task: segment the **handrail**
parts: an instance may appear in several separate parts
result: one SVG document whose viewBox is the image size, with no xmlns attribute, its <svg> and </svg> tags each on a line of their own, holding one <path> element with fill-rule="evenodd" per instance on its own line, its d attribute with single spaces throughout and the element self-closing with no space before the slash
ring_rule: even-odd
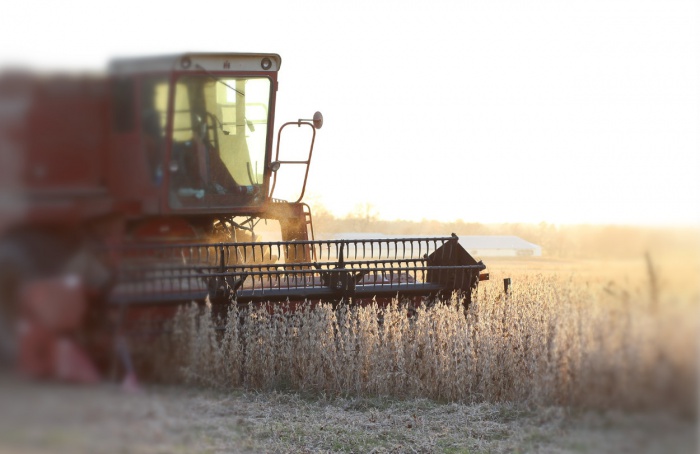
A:
<svg viewBox="0 0 700 454">
<path fill-rule="evenodd" d="M 288 122 L 283 124 L 280 128 L 278 133 L 275 158 L 275 162 L 279 164 L 299 164 L 306 165 L 305 175 L 300 196 L 294 203 L 300 203 L 305 193 L 305 188 L 307 183 L 309 170 L 316 136 L 316 129 L 310 122 L 300 120 L 295 122 Z M 296 125 L 300 127 L 304 124 L 312 128 L 312 138 L 309 150 L 308 158 L 305 160 L 279 160 L 281 137 L 283 129 L 290 125 Z M 269 195 L 269 198 L 272 198 L 275 190 L 278 170 L 273 172 L 273 181 Z"/>
</svg>

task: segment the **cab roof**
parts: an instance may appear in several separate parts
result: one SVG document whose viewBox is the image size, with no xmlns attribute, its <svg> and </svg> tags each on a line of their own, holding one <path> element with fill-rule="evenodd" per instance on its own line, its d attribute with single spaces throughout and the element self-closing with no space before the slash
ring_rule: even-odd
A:
<svg viewBox="0 0 700 454">
<path fill-rule="evenodd" d="M 181 54 L 147 57 L 121 58 L 112 60 L 109 65 L 109 73 L 117 75 L 124 75 L 142 73 L 181 71 L 199 71 L 203 69 L 207 71 L 265 71 L 274 72 L 278 71 L 281 65 L 281 58 L 278 54 L 264 53 L 185 53 Z"/>
</svg>

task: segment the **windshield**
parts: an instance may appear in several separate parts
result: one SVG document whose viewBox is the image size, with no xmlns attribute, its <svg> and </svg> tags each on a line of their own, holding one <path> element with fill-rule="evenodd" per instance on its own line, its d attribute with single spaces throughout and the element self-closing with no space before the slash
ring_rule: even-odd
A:
<svg viewBox="0 0 700 454">
<path fill-rule="evenodd" d="M 172 148 L 170 166 L 170 206 L 176 208 L 227 206 L 232 204 L 245 205 L 261 203 L 264 197 L 263 189 L 270 89 L 270 80 L 266 78 L 241 78 L 219 77 L 207 75 L 188 75 L 178 78 L 175 87 L 172 123 Z"/>
</svg>

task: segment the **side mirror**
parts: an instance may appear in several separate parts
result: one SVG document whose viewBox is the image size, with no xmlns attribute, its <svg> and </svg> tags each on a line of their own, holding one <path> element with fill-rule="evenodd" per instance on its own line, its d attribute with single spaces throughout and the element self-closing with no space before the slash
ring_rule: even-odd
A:
<svg viewBox="0 0 700 454">
<path fill-rule="evenodd" d="M 320 129 L 323 125 L 323 115 L 318 110 L 313 116 L 313 120 L 312 120 L 314 128 L 316 129 Z"/>
<path fill-rule="evenodd" d="M 303 121 L 312 122 L 314 129 L 321 129 L 321 128 L 323 124 L 323 115 L 318 111 L 314 114 L 312 119 L 299 119 L 298 121 L 299 123 Z"/>
</svg>

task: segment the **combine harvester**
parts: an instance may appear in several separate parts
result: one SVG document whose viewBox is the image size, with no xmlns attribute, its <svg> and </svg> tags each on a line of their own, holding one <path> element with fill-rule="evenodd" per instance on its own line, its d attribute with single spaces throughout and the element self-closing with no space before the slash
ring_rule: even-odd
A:
<svg viewBox="0 0 700 454">
<path fill-rule="evenodd" d="M 456 237 L 314 241 L 312 215 L 303 199 L 316 133 L 323 123 L 322 114 L 281 125 L 273 149 L 273 128 L 280 56 L 273 54 L 193 54 L 112 61 L 107 75 L 42 75 L 10 72 L 0 76 L 0 327 L 5 354 L 19 354 L 20 367 L 31 375 L 56 376 L 60 364 L 80 364 L 89 334 L 128 331 L 130 322 L 157 314 L 169 316 L 180 303 L 209 301 L 214 305 L 316 301 L 357 303 L 405 298 L 428 298 L 462 291 L 467 299 L 486 269 L 459 245 Z M 304 160 L 285 159 L 280 153 L 281 134 L 289 128 L 307 130 L 310 146 Z M 286 201 L 273 198 L 279 172 L 295 165 L 303 173 L 298 200 Z M 256 227 L 261 222 L 278 221 L 282 241 L 257 242 Z M 85 380 L 90 374 L 76 374 L 72 379 Z M 37 351 L 54 352 L 43 358 Z M 20 337 L 13 335 L 19 323 Z"/>
</svg>

